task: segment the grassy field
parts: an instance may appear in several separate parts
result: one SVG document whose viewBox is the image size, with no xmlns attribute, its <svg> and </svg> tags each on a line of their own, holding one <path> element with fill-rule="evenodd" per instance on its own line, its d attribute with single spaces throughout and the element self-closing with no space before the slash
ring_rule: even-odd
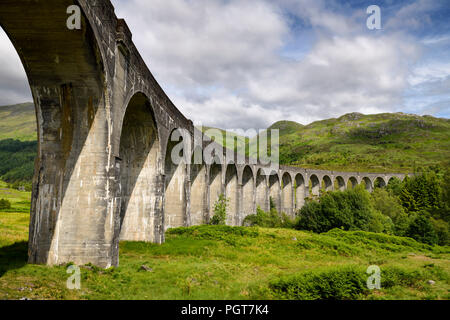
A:
<svg viewBox="0 0 450 320">
<path fill-rule="evenodd" d="M 70 290 L 65 287 L 69 276 L 66 272 L 67 266 L 50 267 L 26 264 L 29 215 L 25 210 L 30 193 L 7 190 L 2 186 L 0 192 L 0 198 L 11 199 L 13 209 L 9 212 L 0 212 L 0 299 L 240 299 L 450 299 L 450 247 L 432 247 L 416 242 L 411 239 L 364 232 L 347 232 L 336 230 L 321 235 L 287 229 L 273 229 L 234 227 L 204 226 L 169 230 L 166 243 L 162 245 L 126 242 L 120 243 L 120 267 L 103 270 L 84 265 L 81 269 L 81 290 Z M 381 269 L 381 290 L 369 291 L 364 283 L 368 276 L 365 272 L 369 265 L 378 265 Z M 151 271 L 142 270 L 143 265 L 147 266 Z"/>
</svg>

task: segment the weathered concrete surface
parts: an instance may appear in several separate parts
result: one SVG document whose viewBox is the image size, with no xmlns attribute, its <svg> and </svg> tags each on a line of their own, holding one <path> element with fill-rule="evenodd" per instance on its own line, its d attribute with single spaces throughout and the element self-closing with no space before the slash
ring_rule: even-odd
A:
<svg viewBox="0 0 450 320">
<path fill-rule="evenodd" d="M 255 212 L 258 205 L 264 210 L 269 210 L 269 196 L 273 199 L 277 210 L 293 215 L 302 207 L 311 187 L 312 195 L 319 195 L 322 184 L 329 191 L 336 185 L 341 189 L 364 182 L 369 191 L 377 184 L 386 185 L 392 177 L 403 179 L 404 175 L 351 172 L 340 172 L 284 167 L 268 176 L 262 174 L 262 165 L 253 163 L 239 164 L 235 155 L 228 162 L 223 161 L 228 152 L 201 135 L 193 143 L 222 152 L 212 154 L 220 161 L 194 164 L 183 163 L 175 164 L 170 158 L 175 143 L 169 139 L 174 129 L 186 129 L 193 138 L 197 132 L 191 121 L 184 117 L 165 94 L 148 69 L 132 41 L 132 35 L 124 20 L 118 19 L 109 0 L 49 0 L 45 1 L 25 0 L 1 0 L 0 5 L 0 24 L 9 36 L 23 63 L 35 101 L 39 143 L 33 184 L 29 248 L 29 262 L 54 265 L 72 261 L 78 264 L 92 263 L 102 267 L 119 264 L 118 244 L 120 239 L 163 243 L 166 228 L 207 223 L 213 214 L 214 204 L 222 193 L 231 199 L 226 224 L 241 225 L 246 216 Z M 66 8 L 77 4 L 81 9 L 82 30 L 68 30 Z"/>
</svg>

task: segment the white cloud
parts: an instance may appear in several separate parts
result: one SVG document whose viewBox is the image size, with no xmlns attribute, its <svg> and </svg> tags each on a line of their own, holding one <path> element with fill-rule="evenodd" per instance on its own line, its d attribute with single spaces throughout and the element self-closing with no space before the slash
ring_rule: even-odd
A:
<svg viewBox="0 0 450 320">
<path fill-rule="evenodd" d="M 408 84 L 408 66 L 418 58 L 418 48 L 400 35 L 363 36 L 358 32 L 355 17 L 350 18 L 336 13 L 322 1 L 302 1 L 283 0 L 278 2 L 262 1 L 160 0 L 154 1 L 135 0 L 124 2 L 115 1 L 117 14 L 126 18 L 134 34 L 134 39 L 150 68 L 175 103 L 185 115 L 206 125 L 232 128 L 241 123 L 243 128 L 254 127 L 265 127 L 278 120 L 289 119 L 304 123 L 349 112 L 377 112 L 392 111 L 401 104 L 402 92 Z M 289 21 L 282 13 L 285 9 L 318 30 L 316 42 L 310 51 L 299 61 L 284 58 L 279 52 L 290 38 Z"/>
<path fill-rule="evenodd" d="M 445 41 L 439 38 L 419 41 L 402 29 L 403 24 L 428 23 L 426 19 L 421 21 L 413 11 L 418 9 L 422 17 L 435 7 L 426 1 L 418 0 L 401 8 L 383 27 L 384 32 L 368 32 L 365 28 L 365 9 L 345 11 L 334 2 L 319 0 L 151 0 L 113 0 L 117 16 L 126 20 L 133 34 L 133 40 L 147 64 L 170 98 L 187 117 L 204 125 L 228 128 L 264 128 L 278 120 L 294 120 L 305 124 L 312 121 L 341 115 L 348 112 L 376 113 L 398 111 L 403 107 L 405 90 L 412 86 L 436 82 L 448 75 L 447 65 L 425 66 L 412 68 L 421 57 L 421 45 Z M 30 100 L 26 79 L 17 55 L 4 35 L 0 35 L 0 104 L 16 102 Z M 298 20 L 302 26 L 299 32 L 308 36 L 306 43 L 291 28 Z"/>
<path fill-rule="evenodd" d="M 0 105 L 6 105 L 32 101 L 31 92 L 28 84 L 26 75 L 18 54 L 17 53 L 8 37 L 0 27 L 0 101 Z"/>
</svg>

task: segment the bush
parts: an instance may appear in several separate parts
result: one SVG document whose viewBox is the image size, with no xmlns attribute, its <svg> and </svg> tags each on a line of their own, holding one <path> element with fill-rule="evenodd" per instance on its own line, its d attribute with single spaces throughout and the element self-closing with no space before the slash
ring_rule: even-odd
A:
<svg viewBox="0 0 450 320">
<path fill-rule="evenodd" d="M 441 219 L 436 219 L 430 218 L 430 221 L 438 237 L 438 244 L 443 246 L 448 245 L 450 245 L 450 239 L 449 224 L 445 221 Z"/>
<path fill-rule="evenodd" d="M 222 193 L 214 205 L 214 215 L 211 220 L 210 224 L 215 225 L 225 225 L 226 223 L 226 215 L 229 199 L 226 199 L 224 195 Z"/>
<path fill-rule="evenodd" d="M 294 221 L 287 215 L 283 213 L 279 214 L 275 208 L 271 208 L 270 212 L 266 212 L 259 207 L 257 209 L 257 213 L 252 215 L 248 215 L 244 220 L 244 226 L 255 226 L 271 228 L 292 228 L 294 225 Z"/>
<path fill-rule="evenodd" d="M 315 271 L 293 276 L 285 277 L 270 283 L 269 287 L 276 297 L 281 299 L 298 300 L 343 300 L 358 299 L 361 294 L 368 293 L 366 282 L 367 276 L 364 271 L 353 268 L 346 268 L 344 269 L 335 269 L 324 271 Z"/>
<path fill-rule="evenodd" d="M 11 205 L 10 201 L 9 201 L 5 199 L 0 199 L 0 210 L 4 210 L 7 209 L 5 210 L 11 209 Z"/>
<path fill-rule="evenodd" d="M 441 186 L 441 181 L 435 172 L 426 172 L 412 178 L 406 177 L 404 181 L 404 187 L 400 195 L 400 199 L 403 206 L 407 212 L 419 212 L 424 211 L 430 213 L 439 212 L 443 206 L 443 194 Z"/>
<path fill-rule="evenodd" d="M 372 292 L 367 287 L 368 274 L 365 269 L 357 267 L 347 267 L 339 268 L 335 267 L 328 270 L 308 272 L 293 276 L 284 277 L 274 281 L 269 284 L 269 289 L 276 298 L 294 300 L 351 300 L 360 299 Z M 398 267 L 387 267 L 381 269 L 381 290 L 394 287 L 421 287 L 427 279 L 432 278 L 445 281 L 448 281 L 448 276 L 440 267 L 430 266 L 425 269 L 419 270 L 410 270 Z"/>
<path fill-rule="evenodd" d="M 369 193 L 365 190 L 363 186 L 359 186 L 354 189 L 349 190 L 325 193 L 318 201 L 308 201 L 300 211 L 300 216 L 296 228 L 302 230 L 309 230 L 318 233 L 326 232 L 334 228 L 340 228 L 344 230 L 360 230 L 378 232 L 389 232 L 392 228 L 392 222 L 387 219 L 375 210 L 372 205 Z"/>
<path fill-rule="evenodd" d="M 438 244 L 439 240 L 438 236 L 429 218 L 425 217 L 425 213 L 421 213 L 414 219 L 409 228 L 406 235 L 420 242 L 426 243 L 431 245 Z"/>
<path fill-rule="evenodd" d="M 393 233 L 399 236 L 404 236 L 410 224 L 410 220 L 399 200 L 397 197 L 390 193 L 385 189 L 380 188 L 376 188 L 371 194 L 371 198 L 373 206 L 376 210 L 380 212 L 384 215 L 390 218 L 393 224 Z"/>
</svg>

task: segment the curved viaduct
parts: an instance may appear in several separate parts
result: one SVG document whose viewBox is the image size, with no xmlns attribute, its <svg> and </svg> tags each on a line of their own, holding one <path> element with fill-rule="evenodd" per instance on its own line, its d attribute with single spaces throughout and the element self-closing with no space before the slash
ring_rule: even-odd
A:
<svg viewBox="0 0 450 320">
<path fill-rule="evenodd" d="M 29 262 L 54 265 L 70 262 L 81 264 L 91 262 L 103 268 L 119 264 L 119 239 L 163 243 L 166 228 L 206 223 L 211 216 L 213 204 L 222 192 L 231 200 L 227 222 L 231 225 L 241 225 L 245 216 L 255 212 L 257 206 L 267 210 L 271 196 L 278 209 L 291 215 L 302 206 L 311 189 L 312 195 L 318 195 L 321 187 L 327 190 L 365 182 L 368 189 L 373 187 L 377 178 L 384 185 L 393 177 L 404 178 L 401 174 L 373 174 L 311 170 L 282 166 L 270 176 L 262 174 L 264 166 L 256 164 L 235 165 L 235 161 L 193 165 L 181 162 L 176 166 L 170 159 L 171 150 L 175 147 L 169 136 L 176 129 L 186 129 L 193 138 L 195 129 L 192 122 L 184 117 L 169 99 L 153 77 L 132 41 L 132 35 L 124 20 L 118 19 L 109 0 L 1 0 L 0 5 L 0 25 L 8 35 L 20 57 L 27 75 L 35 104 L 38 129 L 38 152 L 33 183 L 29 244 Z M 67 7 L 77 5 L 81 10 L 81 29 L 70 30 L 66 27 Z M 200 137 L 203 146 L 216 143 Z"/>
</svg>

